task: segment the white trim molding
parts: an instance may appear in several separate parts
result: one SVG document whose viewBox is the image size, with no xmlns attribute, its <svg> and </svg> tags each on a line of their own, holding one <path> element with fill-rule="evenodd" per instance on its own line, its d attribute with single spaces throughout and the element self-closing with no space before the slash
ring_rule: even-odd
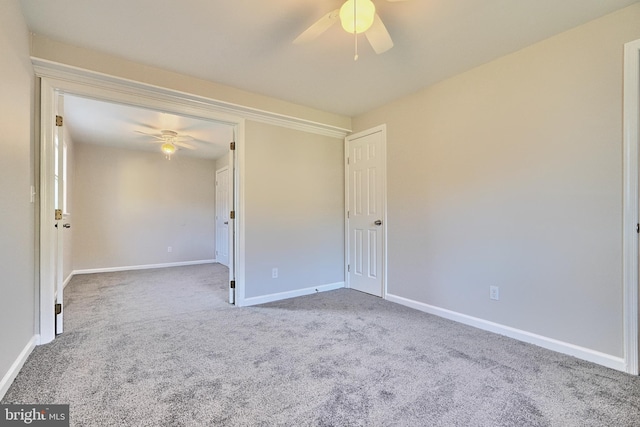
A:
<svg viewBox="0 0 640 427">
<path fill-rule="evenodd" d="M 37 248 L 39 257 L 39 301 L 35 304 L 39 314 L 39 344 L 49 343 L 55 338 L 56 316 L 54 312 L 54 304 L 56 300 L 56 261 L 55 254 L 57 249 L 56 236 L 54 230 L 54 216 L 50 214 L 54 209 L 54 153 L 55 145 L 54 140 L 55 124 L 53 123 L 54 117 L 58 112 L 58 97 L 54 87 L 47 81 L 43 79 L 40 86 L 40 110 L 39 122 L 40 128 L 39 143 L 40 155 L 39 162 L 40 178 L 38 183 L 39 203 L 39 244 Z"/>
<path fill-rule="evenodd" d="M 131 92 L 138 94 L 145 92 L 150 96 L 157 98 L 167 96 L 175 101 L 177 96 L 190 103 L 196 102 L 214 109 L 219 112 L 241 117 L 251 120 L 316 134 L 337 138 L 343 138 L 351 131 L 348 129 L 300 118 L 258 109 L 178 91 L 114 76 L 39 58 L 33 56 L 31 59 L 37 76 L 79 83 L 107 90 L 117 91 L 122 93 Z"/>
<path fill-rule="evenodd" d="M 483 330 L 499 334 L 524 342 L 536 345 L 543 348 L 565 354 L 614 369 L 621 371 L 625 371 L 624 359 L 607 354 L 554 339 L 507 326 L 471 316 L 427 304 L 392 294 L 387 294 L 387 300 L 427 313 L 431 314 L 477 328 Z"/>
<path fill-rule="evenodd" d="M 639 285 L 638 276 L 638 236 L 637 227 L 640 222 L 638 218 L 639 202 L 638 164 L 639 160 L 640 70 L 640 39 L 625 44 L 624 55 L 624 88 L 623 111 L 623 238 L 623 291 L 624 355 L 625 371 L 630 374 L 639 375 L 638 304 L 638 289 Z"/>
<path fill-rule="evenodd" d="M 243 306 L 250 306 L 272 302 L 302 296 L 344 288 L 346 283 L 342 282 L 336 282 L 334 283 L 308 287 L 303 289 L 297 289 L 295 290 L 261 296 L 246 298 L 244 300 Z"/>
<path fill-rule="evenodd" d="M 63 283 L 63 290 L 67 286 L 73 277 L 75 273 L 73 270 L 66 278 Z"/>
<path fill-rule="evenodd" d="M 100 273 L 111 272 L 126 271 L 150 269 L 164 268 L 184 266 L 216 263 L 216 259 L 208 259 L 204 260 L 200 260 L 180 262 L 165 263 L 157 264 L 137 265 L 129 266 L 111 267 L 88 269 L 73 270 L 72 275 L 78 275 Z"/>
<path fill-rule="evenodd" d="M 28 342 L 24 348 L 18 356 L 2 379 L 0 381 L 0 400 L 2 399 L 8 390 L 23 366 L 29 356 L 35 347 L 39 340 L 39 336 L 34 335 Z"/>
</svg>

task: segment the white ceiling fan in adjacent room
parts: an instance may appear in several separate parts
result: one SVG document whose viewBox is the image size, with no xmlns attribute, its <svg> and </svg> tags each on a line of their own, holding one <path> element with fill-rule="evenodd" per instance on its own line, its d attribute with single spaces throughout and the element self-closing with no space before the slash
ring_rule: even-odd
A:
<svg viewBox="0 0 640 427">
<path fill-rule="evenodd" d="M 306 43 L 315 39 L 339 21 L 346 32 L 354 34 L 355 50 L 354 60 L 358 59 L 357 43 L 358 41 L 358 34 L 364 33 L 367 39 L 376 53 L 379 54 L 386 52 L 394 46 L 393 42 L 386 27 L 377 13 L 374 3 L 370 0 L 347 0 L 341 7 L 326 14 L 312 25 L 295 39 L 293 43 L 298 44 Z M 406 0 L 386 0 L 392 2 L 408 1 Z"/>
<path fill-rule="evenodd" d="M 189 135 L 181 134 L 172 130 L 160 130 L 159 133 L 151 133 L 139 131 L 134 132 L 145 135 L 153 138 L 148 142 L 161 144 L 160 148 L 168 160 L 174 154 L 179 148 L 183 148 L 191 150 L 196 150 L 195 146 L 186 142 L 187 141 L 196 141 L 196 139 Z"/>
</svg>

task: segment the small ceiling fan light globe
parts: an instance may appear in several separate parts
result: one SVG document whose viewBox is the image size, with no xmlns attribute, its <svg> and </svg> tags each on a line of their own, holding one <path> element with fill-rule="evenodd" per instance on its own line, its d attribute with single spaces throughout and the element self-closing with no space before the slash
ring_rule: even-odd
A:
<svg viewBox="0 0 640 427">
<path fill-rule="evenodd" d="M 375 6 L 371 0 L 348 0 L 342 6 L 339 13 L 340 18 L 343 29 L 349 33 L 354 33 L 358 34 L 367 31 L 372 26 L 375 15 Z M 356 17 L 354 23 L 354 2 L 355 4 L 355 9 Z"/>
<path fill-rule="evenodd" d="M 169 155 L 174 154 L 176 150 L 176 148 L 173 144 L 169 143 L 165 143 L 161 145 L 161 150 L 164 154 Z"/>
</svg>

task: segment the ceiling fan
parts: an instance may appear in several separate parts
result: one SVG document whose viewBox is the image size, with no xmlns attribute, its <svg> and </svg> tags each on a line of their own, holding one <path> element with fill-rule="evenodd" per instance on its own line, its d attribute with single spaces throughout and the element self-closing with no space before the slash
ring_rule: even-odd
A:
<svg viewBox="0 0 640 427">
<path fill-rule="evenodd" d="M 341 7 L 326 14 L 297 37 L 293 42 L 295 44 L 302 44 L 313 40 L 326 31 L 337 22 L 340 21 L 344 30 L 349 33 L 354 34 L 355 42 L 355 55 L 354 60 L 358 60 L 357 45 L 357 34 L 364 33 L 372 47 L 377 54 L 381 54 L 392 48 L 394 44 L 384 24 L 378 14 L 376 13 L 375 6 L 371 0 L 347 0 Z M 386 0 L 391 2 L 407 1 L 405 0 Z"/>
<path fill-rule="evenodd" d="M 171 130 L 162 130 L 158 133 L 150 133 L 139 131 L 134 131 L 137 133 L 149 136 L 153 138 L 150 142 L 153 143 L 159 143 L 161 150 L 169 160 L 171 155 L 175 153 L 180 148 L 184 148 L 192 150 L 196 148 L 195 146 L 186 142 L 187 141 L 196 141 L 192 136 L 183 134 L 178 134 L 178 132 Z"/>
</svg>

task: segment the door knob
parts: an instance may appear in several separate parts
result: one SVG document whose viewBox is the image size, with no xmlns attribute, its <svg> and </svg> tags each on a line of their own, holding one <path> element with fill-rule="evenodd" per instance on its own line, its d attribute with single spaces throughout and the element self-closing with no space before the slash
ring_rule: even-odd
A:
<svg viewBox="0 0 640 427">
<path fill-rule="evenodd" d="M 378 226 L 382 225 L 382 221 L 381 220 L 377 220 L 373 223 Z"/>
<path fill-rule="evenodd" d="M 228 223 L 228 221 L 225 221 L 224 224 L 227 225 Z"/>
<path fill-rule="evenodd" d="M 67 228 L 71 228 L 71 224 L 67 223 L 66 222 L 63 226 L 63 227 L 69 229 Z"/>
</svg>

